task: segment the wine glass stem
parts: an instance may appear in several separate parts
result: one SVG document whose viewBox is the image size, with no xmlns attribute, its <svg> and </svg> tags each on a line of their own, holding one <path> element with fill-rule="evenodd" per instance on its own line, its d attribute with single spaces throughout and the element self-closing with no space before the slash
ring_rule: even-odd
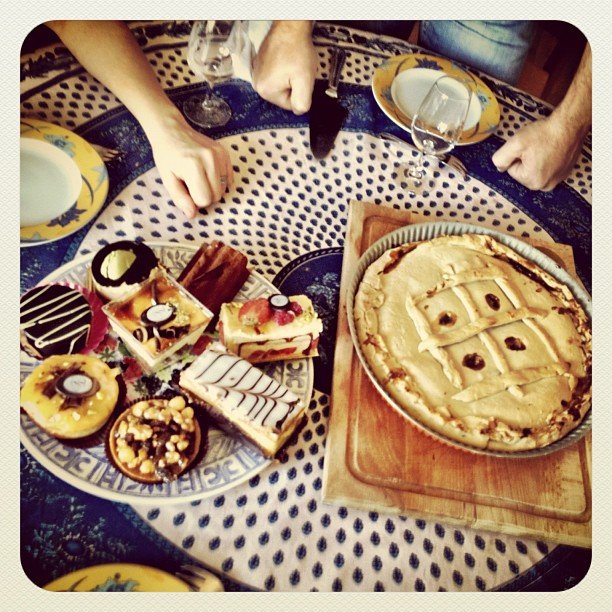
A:
<svg viewBox="0 0 612 612">
<path fill-rule="evenodd" d="M 417 158 L 413 165 L 410 165 L 409 171 L 409 175 L 413 178 L 419 180 L 422 178 L 424 170 L 423 163 L 423 159 L 424 155 L 422 150 L 419 148 Z"/>
<path fill-rule="evenodd" d="M 211 101 L 214 96 L 213 91 L 213 86 L 206 78 L 204 81 L 205 86 L 204 93 L 202 99 L 202 106 L 204 107 L 209 106 Z"/>
</svg>

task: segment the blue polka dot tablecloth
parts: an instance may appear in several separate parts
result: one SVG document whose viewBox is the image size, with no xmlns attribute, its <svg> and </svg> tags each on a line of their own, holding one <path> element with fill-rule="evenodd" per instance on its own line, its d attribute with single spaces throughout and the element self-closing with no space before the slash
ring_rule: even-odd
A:
<svg viewBox="0 0 612 612">
<path fill-rule="evenodd" d="M 318 78 L 325 78 L 330 47 L 340 45 L 349 53 L 340 93 L 349 108 L 349 115 L 329 157 L 316 162 L 309 149 L 307 117 L 296 117 L 262 101 L 247 82 L 233 80 L 217 88 L 233 107 L 234 116 L 228 125 L 211 133 L 229 150 L 235 172 L 235 188 L 220 202 L 188 221 L 172 205 L 152 161 L 150 148 L 139 126 L 114 97 L 57 47 L 22 59 L 22 114 L 50 121 L 71 128 L 91 142 L 121 150 L 122 156 L 109 164 L 110 190 L 107 205 L 94 221 L 78 233 L 52 244 L 22 250 L 22 290 L 36 283 L 62 263 L 118 239 L 140 239 L 193 244 L 218 239 L 244 252 L 253 268 L 285 292 L 304 292 L 312 298 L 325 326 L 306 425 L 284 459 L 273 463 L 248 481 L 216 497 L 167 506 L 128 506 L 94 498 L 54 478 L 22 449 L 22 560 L 28 576 L 38 585 L 80 567 L 110 561 L 146 562 L 171 569 L 195 561 L 221 575 L 227 588 L 278 591 L 464 591 L 524 588 L 569 554 L 567 547 L 446 525 L 414 516 L 388 515 L 321 503 L 321 495 L 341 265 L 349 199 L 361 200 L 410 211 L 433 220 L 475 222 L 519 236 L 571 243 L 581 279 L 590 288 L 591 221 L 590 216 L 591 174 L 588 141 L 571 179 L 550 193 L 531 193 L 496 171 L 489 158 L 500 143 L 522 125 L 550 112 L 546 105 L 510 87 L 481 75 L 499 98 L 503 117 L 497 134 L 484 142 L 455 152 L 469 169 L 466 181 L 446 166 L 430 160 L 429 172 L 434 184 L 420 196 L 409 195 L 402 184 L 403 168 L 411 153 L 377 139 L 378 132 L 389 131 L 407 137 L 380 112 L 368 87 L 373 69 L 387 56 L 416 50 L 405 42 L 320 23 L 314 33 L 320 60 Z M 178 105 L 201 85 L 188 70 L 184 52 L 190 25 L 186 22 L 133 24 L 133 29 L 172 99 Z M 561 589 L 577 580 L 569 574 Z"/>
</svg>

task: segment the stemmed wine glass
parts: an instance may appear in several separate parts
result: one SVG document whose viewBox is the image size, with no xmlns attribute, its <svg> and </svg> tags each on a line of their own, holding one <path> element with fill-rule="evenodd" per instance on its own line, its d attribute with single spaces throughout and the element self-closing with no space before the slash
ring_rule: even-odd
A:
<svg viewBox="0 0 612 612">
<path fill-rule="evenodd" d="M 192 96 L 186 100 L 183 106 L 183 110 L 188 119 L 200 127 L 206 128 L 223 126 L 228 122 L 232 115 L 231 107 L 221 98 L 213 93 L 213 88 L 215 84 L 228 79 L 233 75 L 233 67 L 231 54 L 235 22 L 226 20 L 206 20 L 194 22 L 190 35 L 187 52 L 187 59 L 190 69 L 197 75 L 203 77 L 206 84 L 206 93 Z"/>
<path fill-rule="evenodd" d="M 425 170 L 423 159 L 425 155 L 441 155 L 452 150 L 461 135 L 471 99 L 471 91 L 466 84 L 450 76 L 442 76 L 436 80 L 423 100 L 413 118 L 411 129 L 412 139 L 419 152 L 416 161 L 411 162 L 405 174 L 409 189 L 415 193 L 422 189 Z"/>
</svg>

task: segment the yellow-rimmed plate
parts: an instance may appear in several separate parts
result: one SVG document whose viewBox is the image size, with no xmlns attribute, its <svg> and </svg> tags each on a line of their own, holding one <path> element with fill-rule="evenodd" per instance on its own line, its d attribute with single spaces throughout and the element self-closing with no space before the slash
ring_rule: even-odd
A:
<svg viewBox="0 0 612 612">
<path fill-rule="evenodd" d="M 91 145 L 72 131 L 48 122 L 36 119 L 24 118 L 20 122 L 20 137 L 39 140 L 55 146 L 69 156 L 79 169 L 82 179 L 82 187 L 76 201 L 66 212 L 46 222 L 20 228 L 20 246 L 31 246 L 54 241 L 69 235 L 84 227 L 101 209 L 106 199 L 109 184 L 107 170 L 101 158 Z"/>
<path fill-rule="evenodd" d="M 190 590 L 187 584 L 175 576 L 157 568 L 137 564 L 121 563 L 112 563 L 93 566 L 72 572 L 57 579 L 44 586 L 45 590 L 57 592 L 162 592 L 186 592 Z"/>
<path fill-rule="evenodd" d="M 464 130 L 458 142 L 459 145 L 473 144 L 482 141 L 495 132 L 500 119 L 500 109 L 496 98 L 489 88 L 475 75 L 465 70 L 450 60 L 431 55 L 415 53 L 411 54 L 395 56 L 386 60 L 375 70 L 372 81 L 372 88 L 375 99 L 383 111 L 392 121 L 405 130 L 410 131 L 413 115 L 426 94 L 437 78 L 446 74 L 463 82 L 473 91 Z"/>
</svg>

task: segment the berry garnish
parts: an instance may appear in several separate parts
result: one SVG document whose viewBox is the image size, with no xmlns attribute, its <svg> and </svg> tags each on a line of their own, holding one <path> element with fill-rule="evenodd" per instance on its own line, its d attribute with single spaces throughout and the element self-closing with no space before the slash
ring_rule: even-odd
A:
<svg viewBox="0 0 612 612">
<path fill-rule="evenodd" d="M 291 301 L 289 307 L 291 311 L 295 313 L 296 317 L 302 314 L 303 310 L 301 306 L 298 302 L 294 301 Z"/>
<path fill-rule="evenodd" d="M 274 310 L 273 314 L 273 318 L 275 322 L 279 325 L 285 325 L 291 323 L 294 319 L 296 315 L 292 311 L 288 310 Z"/>
<path fill-rule="evenodd" d="M 239 319 L 242 324 L 248 326 L 254 326 L 261 325 L 269 321 L 272 317 L 272 310 L 267 298 L 256 298 L 258 299 L 251 300 L 243 304 L 239 311 L 238 316 Z"/>
</svg>

